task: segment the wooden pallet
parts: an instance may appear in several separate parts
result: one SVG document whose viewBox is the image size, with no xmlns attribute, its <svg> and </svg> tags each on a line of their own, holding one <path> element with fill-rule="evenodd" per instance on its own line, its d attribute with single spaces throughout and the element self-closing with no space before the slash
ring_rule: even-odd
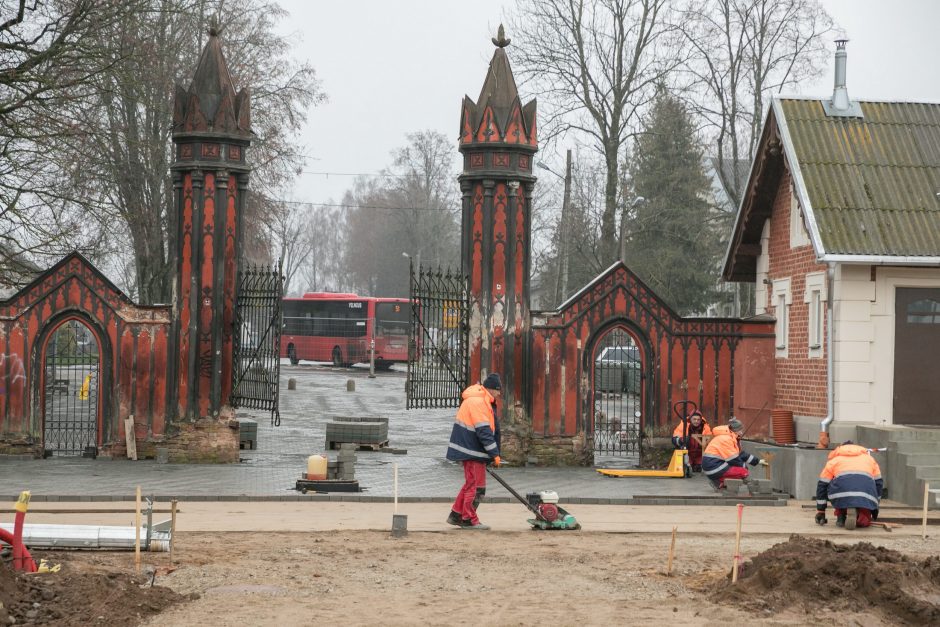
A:
<svg viewBox="0 0 940 627">
<path fill-rule="evenodd" d="M 349 442 L 339 441 L 332 441 L 328 442 L 328 450 L 334 450 L 338 449 L 340 444 L 352 444 L 356 445 L 356 450 L 361 451 L 378 451 L 389 446 L 389 441 L 385 440 L 384 442 L 378 443 Z"/>
</svg>

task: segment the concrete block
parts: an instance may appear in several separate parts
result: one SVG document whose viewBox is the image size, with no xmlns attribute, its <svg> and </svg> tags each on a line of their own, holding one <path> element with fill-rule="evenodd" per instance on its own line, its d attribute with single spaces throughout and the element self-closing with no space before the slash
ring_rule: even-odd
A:
<svg viewBox="0 0 940 627">
<path fill-rule="evenodd" d="M 737 491 L 737 496 L 747 497 L 751 497 L 751 491 L 747 485 L 741 485 Z"/>
<path fill-rule="evenodd" d="M 743 480 L 737 479 L 725 479 L 725 486 L 729 493 L 733 493 L 737 492 L 739 488 L 743 485 Z"/>
<path fill-rule="evenodd" d="M 349 379 L 346 384 L 346 388 L 347 392 L 354 392 L 355 390 L 355 380 L 351 379 Z"/>
</svg>

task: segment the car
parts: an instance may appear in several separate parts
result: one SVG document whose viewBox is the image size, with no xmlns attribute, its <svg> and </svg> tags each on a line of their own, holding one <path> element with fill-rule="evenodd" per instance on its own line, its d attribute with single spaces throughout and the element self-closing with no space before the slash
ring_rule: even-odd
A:
<svg viewBox="0 0 940 627">
<path fill-rule="evenodd" d="M 640 389 L 642 366 L 642 360 L 638 347 L 632 346 L 610 346 L 603 348 L 595 361 L 595 389 L 602 392 L 638 394 Z"/>
</svg>

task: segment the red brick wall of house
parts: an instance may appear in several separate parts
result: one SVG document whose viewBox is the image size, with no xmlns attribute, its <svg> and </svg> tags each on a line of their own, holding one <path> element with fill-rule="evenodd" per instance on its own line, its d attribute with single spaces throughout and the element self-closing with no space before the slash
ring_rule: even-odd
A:
<svg viewBox="0 0 940 627">
<path fill-rule="evenodd" d="M 789 315 L 788 354 L 786 358 L 777 357 L 775 372 L 775 408 L 793 411 L 795 415 L 824 417 L 827 412 L 827 372 L 826 343 L 824 338 L 822 357 L 809 358 L 809 306 L 803 301 L 807 274 L 826 270 L 825 264 L 818 263 L 811 244 L 794 248 L 790 245 L 791 178 L 788 170 L 781 179 L 774 202 L 771 221 L 769 244 L 769 265 L 768 278 L 772 281 L 790 278 L 791 300 Z M 767 290 L 768 312 L 778 317 L 773 297 L 773 290 Z M 828 331 L 824 303 L 823 308 L 823 339 Z"/>
</svg>

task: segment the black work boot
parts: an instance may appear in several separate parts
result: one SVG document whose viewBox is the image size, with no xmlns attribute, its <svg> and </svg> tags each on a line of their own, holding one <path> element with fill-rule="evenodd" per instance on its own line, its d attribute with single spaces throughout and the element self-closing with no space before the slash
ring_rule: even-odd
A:
<svg viewBox="0 0 940 627">
<path fill-rule="evenodd" d="M 446 522 L 451 525 L 458 526 L 463 526 L 461 516 L 460 514 L 452 510 L 448 516 Z"/>
<path fill-rule="evenodd" d="M 843 514 L 836 517 L 836 526 L 842 528 L 844 528 L 846 523 L 846 516 L 847 515 Z"/>
</svg>

